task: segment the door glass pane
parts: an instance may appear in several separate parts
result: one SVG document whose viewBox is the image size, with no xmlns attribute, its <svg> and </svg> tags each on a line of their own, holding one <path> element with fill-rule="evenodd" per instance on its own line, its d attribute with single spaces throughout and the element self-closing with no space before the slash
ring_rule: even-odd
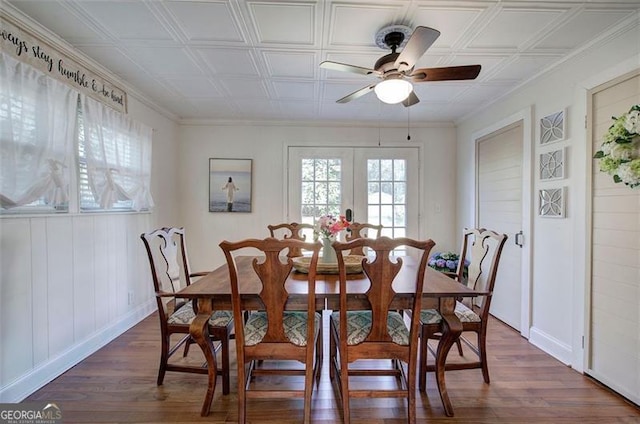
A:
<svg viewBox="0 0 640 424">
<path fill-rule="evenodd" d="M 390 237 L 405 237 L 407 224 L 406 185 L 406 159 L 367 159 L 368 191 L 368 222 L 374 224 L 382 224 L 384 228 L 381 234 Z"/>
<path fill-rule="evenodd" d="M 341 187 L 342 164 L 340 159 L 302 159 L 301 164 L 302 168 L 301 201 L 301 222 L 312 224 L 321 216 L 327 214 L 339 215 L 342 198 Z"/>
</svg>

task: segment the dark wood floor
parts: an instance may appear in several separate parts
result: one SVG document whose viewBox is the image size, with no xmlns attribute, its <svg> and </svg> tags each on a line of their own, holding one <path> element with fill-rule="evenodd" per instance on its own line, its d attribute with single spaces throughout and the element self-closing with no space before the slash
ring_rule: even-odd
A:
<svg viewBox="0 0 640 424">
<path fill-rule="evenodd" d="M 640 409 L 588 378 L 567 367 L 528 343 L 509 327 L 492 319 L 489 332 L 491 385 L 484 384 L 480 370 L 450 371 L 447 375 L 447 383 L 456 417 L 446 418 L 433 377 L 429 375 L 427 392 L 418 395 L 418 422 L 448 423 L 640 423 Z M 154 314 L 25 400 L 55 402 L 62 409 L 64 423 L 176 423 L 207 422 L 212 423 L 233 422 L 237 421 L 236 384 L 232 381 L 232 394 L 223 397 L 219 381 L 209 417 L 200 417 L 199 412 L 205 392 L 206 376 L 168 372 L 163 386 L 156 386 L 159 345 L 159 325 Z M 352 422 L 369 424 L 406 422 L 405 402 L 397 399 L 366 399 L 352 401 Z M 252 423 L 299 423 L 302 417 L 302 400 L 281 400 L 258 401 L 251 400 L 248 416 Z M 315 423 L 340 423 L 341 417 L 333 386 L 329 379 L 326 357 L 319 388 L 314 393 L 312 418 Z M 202 355 L 196 346 L 189 357 Z M 273 377 L 273 384 L 287 384 Z M 458 356 L 453 348 L 451 357 Z"/>
</svg>

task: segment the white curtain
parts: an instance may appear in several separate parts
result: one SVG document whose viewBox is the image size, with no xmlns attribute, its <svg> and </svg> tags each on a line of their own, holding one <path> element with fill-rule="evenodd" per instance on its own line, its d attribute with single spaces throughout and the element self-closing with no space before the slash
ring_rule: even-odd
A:
<svg viewBox="0 0 640 424">
<path fill-rule="evenodd" d="M 82 94 L 81 103 L 82 135 L 79 139 L 83 140 L 89 186 L 94 199 L 101 209 L 111 209 L 118 201 L 131 201 L 131 208 L 135 210 L 150 209 L 153 205 L 150 188 L 152 129 Z"/>
<path fill-rule="evenodd" d="M 39 200 L 52 207 L 68 203 L 70 166 L 73 166 L 73 151 L 77 112 L 77 92 L 31 67 L 16 60 L 4 53 L 0 52 L 0 207 L 7 209 L 13 207 L 27 205 Z"/>
</svg>

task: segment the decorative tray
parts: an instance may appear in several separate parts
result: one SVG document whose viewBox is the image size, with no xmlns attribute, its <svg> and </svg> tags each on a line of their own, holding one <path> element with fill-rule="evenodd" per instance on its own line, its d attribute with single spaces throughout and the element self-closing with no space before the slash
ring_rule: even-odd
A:
<svg viewBox="0 0 640 424">
<path fill-rule="evenodd" d="M 353 255 L 345 255 L 344 260 L 347 274 L 354 274 L 362 272 L 362 261 L 365 256 Z M 294 268 L 299 272 L 308 274 L 311 257 L 305 256 L 292 258 Z M 324 274 L 338 274 L 338 266 L 337 262 L 327 263 L 322 263 L 319 259 L 317 266 L 317 273 Z"/>
</svg>

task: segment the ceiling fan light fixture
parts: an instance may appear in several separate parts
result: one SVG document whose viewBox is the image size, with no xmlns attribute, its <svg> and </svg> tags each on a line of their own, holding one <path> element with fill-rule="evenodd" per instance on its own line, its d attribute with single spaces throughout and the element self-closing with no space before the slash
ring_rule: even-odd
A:
<svg viewBox="0 0 640 424">
<path fill-rule="evenodd" d="M 379 100 L 388 104 L 397 104 L 407 99 L 413 90 L 413 86 L 410 82 L 403 79 L 386 79 L 375 86 L 374 90 Z"/>
</svg>

